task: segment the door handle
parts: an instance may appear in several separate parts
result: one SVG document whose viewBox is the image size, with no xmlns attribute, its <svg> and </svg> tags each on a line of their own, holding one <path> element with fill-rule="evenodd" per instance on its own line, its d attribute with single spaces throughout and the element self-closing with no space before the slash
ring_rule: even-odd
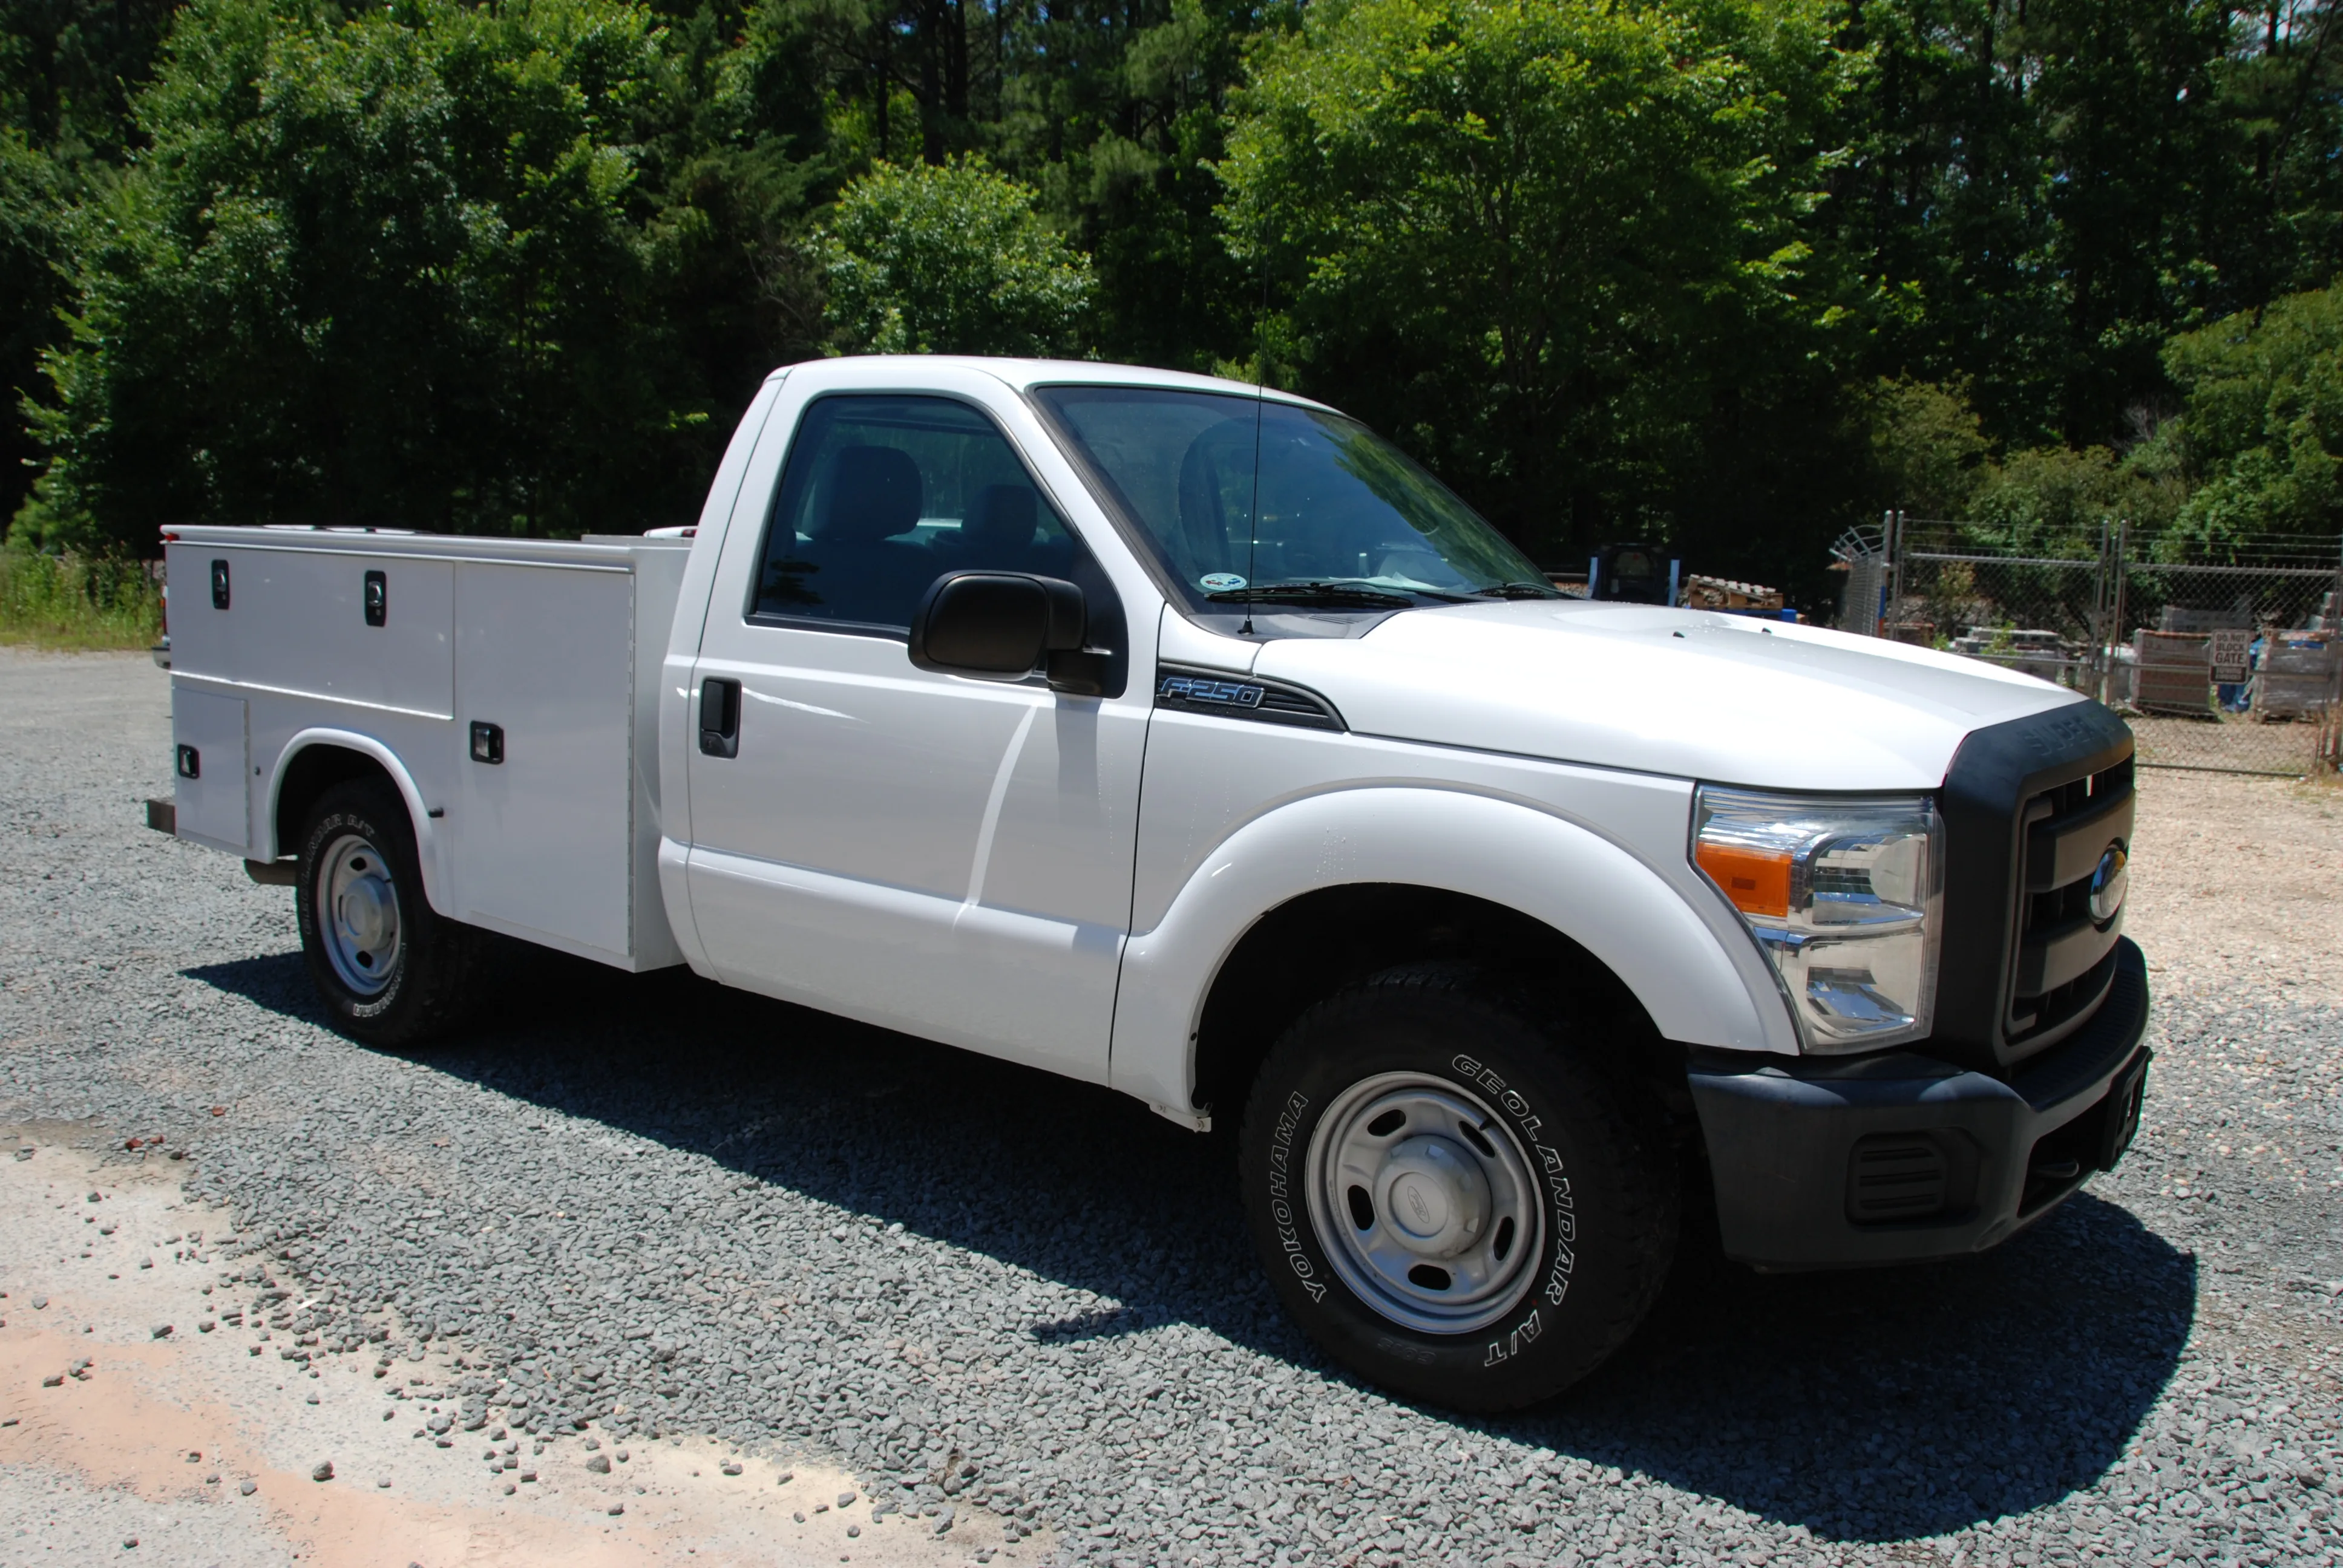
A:
<svg viewBox="0 0 2343 1568">
<path fill-rule="evenodd" d="M 712 678 L 704 680 L 700 690 L 699 709 L 699 748 L 704 754 L 725 758 L 737 758 L 742 684 L 737 679 Z"/>
</svg>

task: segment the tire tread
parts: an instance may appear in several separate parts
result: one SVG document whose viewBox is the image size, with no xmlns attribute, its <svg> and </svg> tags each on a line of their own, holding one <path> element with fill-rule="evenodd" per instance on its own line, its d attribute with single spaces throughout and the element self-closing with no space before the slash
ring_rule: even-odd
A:
<svg viewBox="0 0 2343 1568">
<path fill-rule="evenodd" d="M 437 914 L 425 899 L 413 827 L 402 798 L 379 780 L 356 779 L 329 788 L 312 809 L 303 829 L 297 909 L 302 910 L 303 944 L 315 979 L 342 1031 L 379 1049 L 404 1049 L 432 1043 L 458 1029 L 470 1014 L 481 990 L 483 932 Z M 332 819 L 353 817 L 367 824 L 381 850 L 395 859 L 402 886 L 401 917 L 406 925 L 405 991 L 388 1011 L 368 1017 L 351 1017 L 337 996 L 317 936 L 313 930 L 317 852 Z"/>
<path fill-rule="evenodd" d="M 1578 1045 L 1574 1010 L 1516 980 L 1466 962 L 1438 960 L 1397 965 L 1344 987 L 1305 1010 L 1272 1048 L 1249 1095 L 1237 1138 L 1246 1159 L 1261 1145 L 1260 1133 L 1279 1120 L 1284 1090 L 1302 1072 L 1312 1041 L 1341 1030 L 1345 1015 L 1400 1004 L 1424 1006 L 1453 1016 L 1460 1010 L 1509 1021 L 1540 1037 L 1564 1075 L 1581 1071 L 1594 1081 L 1577 1109 L 1594 1121 L 1598 1142 L 1623 1168 L 1610 1186 L 1613 1212 L 1605 1225 L 1623 1244 L 1614 1261 L 1633 1289 L 1618 1293 L 1598 1315 L 1574 1323 L 1577 1353 L 1560 1378 L 1454 1395 L 1429 1394 L 1439 1402 L 1483 1414 L 1538 1404 L 1584 1376 L 1624 1344 L 1648 1314 L 1664 1285 L 1677 1235 L 1680 1204 L 1676 1165 L 1648 1094 L 1633 1079 L 1625 1062 Z"/>
</svg>

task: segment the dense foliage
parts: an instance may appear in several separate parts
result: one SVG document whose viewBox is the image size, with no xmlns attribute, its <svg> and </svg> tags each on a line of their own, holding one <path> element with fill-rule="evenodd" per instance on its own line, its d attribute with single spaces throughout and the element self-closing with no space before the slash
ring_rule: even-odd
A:
<svg viewBox="0 0 2343 1568">
<path fill-rule="evenodd" d="M 292 519 L 544 532 L 636 528 L 688 516 L 735 414 L 774 363 L 868 348 L 1073 353 L 1267 377 L 1355 410 L 1409 446 L 1542 559 L 1564 564 L 1610 538 L 1665 537 L 1702 568 L 1818 588 L 1823 544 L 1843 526 L 1895 505 L 2036 538 L 2093 530 L 2107 516 L 2196 540 L 2343 531 L 2343 0 L 21 0 L 0 13 L 0 379 L 22 405 L 0 427 L 0 510 L 16 544 L 146 550 L 166 521 Z"/>
<path fill-rule="evenodd" d="M 841 194 L 821 235 L 829 318 L 843 340 L 880 353 L 934 353 L 1047 356 L 1078 353 L 1091 284 L 1089 266 L 1034 210 L 1031 191 L 976 163 L 955 158 L 943 166 L 901 170 L 882 162 Z"/>
<path fill-rule="evenodd" d="M 1813 134 L 1846 90 L 1853 63 L 1833 45 L 1822 7 L 1788 0 L 1636 8 L 1583 0 L 1338 0 L 1312 9 L 1296 33 L 1259 48 L 1225 169 L 1231 236 L 1285 285 L 1293 377 L 1412 441 L 1439 470 L 1470 477 L 1478 500 L 1530 541 L 1580 539 L 1661 512 L 1698 536 L 1718 489 L 1774 503 L 1798 477 L 1772 470 L 1780 410 L 1812 404 L 1831 293 L 1815 276 L 1811 225 L 1836 157 Z"/>
</svg>

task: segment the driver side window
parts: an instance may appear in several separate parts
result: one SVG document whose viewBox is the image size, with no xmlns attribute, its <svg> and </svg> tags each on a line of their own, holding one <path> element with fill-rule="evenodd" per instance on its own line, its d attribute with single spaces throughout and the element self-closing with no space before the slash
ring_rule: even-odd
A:
<svg viewBox="0 0 2343 1568">
<path fill-rule="evenodd" d="M 970 568 L 1023 572 L 1066 578 L 1090 576 L 1081 546 L 1032 482 L 1011 445 L 983 414 L 951 398 L 833 394 L 808 406 L 791 446 L 767 534 L 750 614 L 759 620 L 833 622 L 840 628 L 903 634 L 929 586 L 946 572 Z"/>
</svg>

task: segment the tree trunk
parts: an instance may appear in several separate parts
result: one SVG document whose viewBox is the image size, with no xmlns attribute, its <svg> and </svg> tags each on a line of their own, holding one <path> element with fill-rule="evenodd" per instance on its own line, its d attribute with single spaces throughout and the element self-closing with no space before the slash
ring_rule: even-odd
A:
<svg viewBox="0 0 2343 1568">
<path fill-rule="evenodd" d="M 932 166 L 943 164 L 945 154 L 942 122 L 942 63 L 939 56 L 943 48 L 948 0 L 930 0 L 920 8 L 921 49 L 918 90 L 922 136 L 922 161 Z"/>
</svg>

